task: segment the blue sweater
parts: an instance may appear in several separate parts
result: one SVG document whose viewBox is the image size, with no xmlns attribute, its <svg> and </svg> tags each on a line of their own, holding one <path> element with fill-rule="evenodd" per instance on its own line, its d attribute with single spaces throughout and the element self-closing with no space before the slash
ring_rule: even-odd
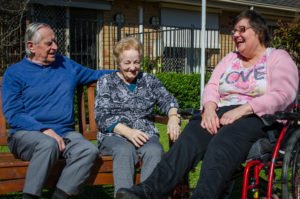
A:
<svg viewBox="0 0 300 199">
<path fill-rule="evenodd" d="M 61 136 L 70 131 L 74 131 L 74 93 L 77 86 L 81 84 L 86 84 L 96 80 L 104 74 L 111 73 L 109 70 L 100 70 L 96 71 L 83 66 L 66 57 L 60 55 L 56 55 L 56 61 L 50 65 L 46 66 L 43 66 L 33 63 L 26 58 L 15 64 L 10 66 L 6 71 L 3 78 L 2 91 L 2 103 L 3 112 L 11 128 L 10 134 L 20 130 L 33 131 L 41 131 L 48 128 L 52 129 Z"/>
</svg>

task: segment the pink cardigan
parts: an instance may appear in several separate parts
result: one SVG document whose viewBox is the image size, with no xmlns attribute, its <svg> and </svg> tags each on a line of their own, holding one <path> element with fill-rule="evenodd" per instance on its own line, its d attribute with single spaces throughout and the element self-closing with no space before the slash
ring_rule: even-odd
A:
<svg viewBox="0 0 300 199">
<path fill-rule="evenodd" d="M 297 94 L 299 79 L 297 67 L 294 62 L 286 51 L 278 49 L 273 49 L 267 58 L 267 87 L 266 92 L 264 95 L 255 98 L 248 102 L 252 108 L 254 113 L 259 116 L 266 114 L 272 114 L 278 111 L 282 111 L 287 109 L 289 105 L 291 105 L 295 99 Z M 215 68 L 211 77 L 204 89 L 203 97 L 202 102 L 203 105 L 210 101 L 214 102 L 218 105 L 219 99 L 219 81 L 221 76 L 225 71 L 227 66 L 237 57 L 237 53 L 232 52 L 225 56 Z"/>
</svg>

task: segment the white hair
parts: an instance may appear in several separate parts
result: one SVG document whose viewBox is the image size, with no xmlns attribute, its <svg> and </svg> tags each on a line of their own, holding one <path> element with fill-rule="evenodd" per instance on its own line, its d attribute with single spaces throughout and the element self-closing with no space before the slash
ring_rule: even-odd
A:
<svg viewBox="0 0 300 199">
<path fill-rule="evenodd" d="M 31 56 L 32 54 L 32 53 L 27 47 L 27 43 L 28 41 L 32 41 L 35 44 L 39 43 L 41 39 L 40 33 L 38 31 L 39 29 L 47 27 L 48 28 L 52 29 L 51 26 L 45 23 L 34 22 L 34 23 L 29 24 L 29 26 L 27 28 L 25 35 L 25 51 L 27 56 Z"/>
</svg>

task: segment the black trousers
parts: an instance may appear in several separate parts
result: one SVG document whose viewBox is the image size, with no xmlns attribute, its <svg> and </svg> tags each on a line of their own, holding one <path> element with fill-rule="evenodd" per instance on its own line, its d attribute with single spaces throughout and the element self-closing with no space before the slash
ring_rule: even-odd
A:
<svg viewBox="0 0 300 199">
<path fill-rule="evenodd" d="M 199 179 L 196 188 L 191 197 L 196 199 L 218 199 L 230 181 L 232 175 L 242 162 L 244 162 L 253 143 L 260 138 L 267 136 L 264 130 L 264 125 L 260 118 L 253 114 L 239 119 L 232 124 L 223 126 L 220 128 L 216 135 L 212 135 L 200 126 L 201 119 L 197 118 L 190 120 L 179 138 L 164 156 L 151 175 L 144 183 L 152 188 L 156 199 L 161 198 L 170 192 L 197 163 L 202 160 L 202 165 Z M 219 117 L 227 111 L 237 106 L 221 107 L 218 112 Z"/>
</svg>

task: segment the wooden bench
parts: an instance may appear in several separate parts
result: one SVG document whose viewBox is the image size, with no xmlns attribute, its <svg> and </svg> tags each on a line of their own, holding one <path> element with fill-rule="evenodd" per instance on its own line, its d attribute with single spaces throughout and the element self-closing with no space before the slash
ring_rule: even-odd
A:
<svg viewBox="0 0 300 199">
<path fill-rule="evenodd" d="M 9 193 L 22 191 L 24 183 L 26 171 L 29 163 L 28 161 L 23 161 L 14 157 L 10 152 L 0 152 L 0 195 L 4 195 Z M 87 140 L 96 140 L 97 130 L 94 113 L 95 89 L 95 82 L 86 86 L 77 88 L 77 95 L 78 129 L 84 136 Z M 112 162 L 112 156 L 100 156 L 96 164 L 88 181 L 88 185 L 113 185 Z M 7 146 L 8 129 L 6 127 L 6 122 L 2 112 L 2 108 L 1 85 L 2 79 L 0 76 L 0 146 Z M 45 188 L 54 188 L 56 183 L 65 164 L 65 163 L 62 159 L 50 173 L 50 175 L 46 183 Z M 171 195 L 171 198 L 182 198 L 183 195 L 186 195 L 187 183 L 182 186 L 178 186 Z M 153 117 L 154 121 L 157 122 L 167 124 L 167 117 Z M 139 172 L 136 175 L 136 183 L 138 183 L 140 178 Z M 138 170 L 141 165 L 137 165 Z"/>
</svg>

